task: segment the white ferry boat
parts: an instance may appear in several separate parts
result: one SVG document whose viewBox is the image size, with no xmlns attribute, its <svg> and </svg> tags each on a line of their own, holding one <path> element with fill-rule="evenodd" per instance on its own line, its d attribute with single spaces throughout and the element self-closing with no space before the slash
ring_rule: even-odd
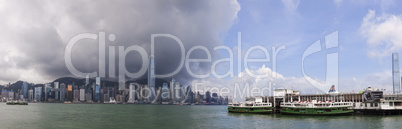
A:
<svg viewBox="0 0 402 129">
<path fill-rule="evenodd" d="M 272 113 L 272 108 L 273 110 L 272 104 L 268 102 L 263 102 L 264 97 L 249 97 L 251 98 L 246 98 L 246 102 L 244 103 L 229 103 L 228 106 L 228 112 L 243 113 Z"/>
</svg>

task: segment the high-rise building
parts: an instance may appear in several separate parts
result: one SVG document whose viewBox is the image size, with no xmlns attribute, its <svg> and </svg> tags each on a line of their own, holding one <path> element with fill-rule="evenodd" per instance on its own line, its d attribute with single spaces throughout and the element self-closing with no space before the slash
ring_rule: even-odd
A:
<svg viewBox="0 0 402 129">
<path fill-rule="evenodd" d="M 194 95 L 191 89 L 191 86 L 188 86 L 186 92 L 186 99 L 187 103 L 191 103 L 189 104 L 194 103 Z"/>
<path fill-rule="evenodd" d="M 80 98 L 80 90 L 76 89 L 72 91 L 75 91 L 73 92 L 74 94 L 73 100 L 74 102 L 78 102 Z"/>
<path fill-rule="evenodd" d="M 136 93 L 140 93 L 136 96 L 138 96 L 137 100 L 141 102 L 149 102 L 149 87 L 146 85 L 140 85 L 137 87 L 137 91 L 139 91 Z"/>
<path fill-rule="evenodd" d="M 54 82 L 54 90 L 53 88 L 54 91 L 55 101 L 60 101 L 60 95 L 59 82 Z"/>
<path fill-rule="evenodd" d="M 34 99 L 34 94 L 33 89 L 29 89 L 28 92 L 28 101 L 32 102 Z"/>
<path fill-rule="evenodd" d="M 149 101 L 153 103 L 154 101 L 155 103 L 155 68 L 154 57 L 152 54 L 149 58 L 149 64 L 148 75 L 148 79 L 149 93 L 150 91 L 149 97 Z"/>
<path fill-rule="evenodd" d="M 101 100 L 100 95 L 100 86 L 98 85 L 96 85 L 95 90 L 95 97 L 94 98 L 96 99 L 93 99 L 97 102 Z"/>
<path fill-rule="evenodd" d="M 65 101 L 66 99 L 65 100 L 66 96 L 66 84 L 62 83 L 60 84 L 59 99 L 61 101 Z"/>
<path fill-rule="evenodd" d="M 68 101 L 72 102 L 73 100 L 73 90 L 72 85 L 68 85 L 67 92 L 67 101 Z"/>
<path fill-rule="evenodd" d="M 60 89 L 53 89 L 54 93 L 54 97 L 55 95 L 54 99 L 55 97 L 55 101 L 60 101 Z"/>
<path fill-rule="evenodd" d="M 174 85 L 174 102 L 179 103 L 180 103 L 181 99 L 182 99 L 181 86 L 179 82 L 175 82 Z"/>
<path fill-rule="evenodd" d="M 9 100 L 14 100 L 15 99 L 14 96 L 14 92 L 12 90 L 8 92 L 8 94 L 9 96 L 8 95 Z"/>
<path fill-rule="evenodd" d="M 125 82 L 120 80 L 118 84 L 119 84 L 118 90 L 120 91 L 125 90 Z"/>
<path fill-rule="evenodd" d="M 86 86 L 90 85 L 89 84 L 89 75 L 86 75 L 85 87 Z"/>
<path fill-rule="evenodd" d="M 163 103 L 164 102 L 169 102 L 169 96 L 170 98 L 168 84 L 167 83 L 163 83 L 162 89 L 162 93 L 160 95 Z"/>
<path fill-rule="evenodd" d="M 92 91 L 91 89 L 92 96 L 92 100 L 96 99 L 95 98 L 96 88 L 95 90 L 96 86 L 96 82 L 91 84 L 91 87 Z"/>
<path fill-rule="evenodd" d="M 109 102 L 110 100 L 110 98 L 108 94 L 106 93 L 104 93 L 103 96 L 103 102 Z"/>
<path fill-rule="evenodd" d="M 219 98 L 217 94 L 218 93 L 212 93 L 211 103 L 218 103 L 218 98 Z"/>
<path fill-rule="evenodd" d="M 44 92 L 45 101 L 49 100 L 48 99 L 49 93 L 51 89 L 51 85 L 50 87 L 51 84 L 50 83 L 46 83 L 44 86 L 44 90 L 43 88 Z"/>
<path fill-rule="evenodd" d="M 100 96 L 101 98 L 100 94 L 101 96 L 100 91 L 100 85 L 101 81 L 100 83 L 100 77 L 96 77 L 95 92 L 94 97 L 94 101 L 97 101 L 95 102 L 100 101 L 101 101 L 101 99 Z"/>
<path fill-rule="evenodd" d="M 27 82 L 23 82 L 23 85 L 21 87 L 21 91 L 24 99 L 28 99 L 28 83 Z"/>
<path fill-rule="evenodd" d="M 155 96 L 156 102 L 162 102 L 162 98 L 161 95 L 162 91 L 162 87 L 158 87 L 160 88 L 155 89 Z"/>
<path fill-rule="evenodd" d="M 206 99 L 206 103 L 210 103 L 211 101 L 211 93 L 212 92 L 208 91 L 205 93 L 205 97 L 204 98 Z"/>
<path fill-rule="evenodd" d="M 92 94 L 90 93 L 86 93 L 85 96 L 85 100 L 88 102 L 92 102 Z"/>
<path fill-rule="evenodd" d="M 54 82 L 54 89 L 59 89 L 59 82 Z"/>
<path fill-rule="evenodd" d="M 115 99 L 114 88 L 112 87 L 108 87 L 108 91 L 107 91 L 109 99 L 108 98 L 109 102 L 112 98 L 113 101 Z"/>
<path fill-rule="evenodd" d="M 80 101 L 85 101 L 85 89 L 80 89 Z"/>
<path fill-rule="evenodd" d="M 392 73 L 393 79 L 393 94 L 399 94 L 400 92 L 400 84 L 401 80 L 400 78 L 399 63 L 399 54 L 397 53 L 393 53 L 392 56 L 392 67 L 393 75 Z"/>
<path fill-rule="evenodd" d="M 96 85 L 100 85 L 101 82 L 100 77 L 96 77 Z"/>
<path fill-rule="evenodd" d="M 135 83 L 130 83 L 129 90 L 129 96 L 128 103 L 134 103 L 135 102 L 135 98 L 136 88 L 135 87 L 139 85 Z"/>
<path fill-rule="evenodd" d="M 35 89 L 34 93 L 35 91 L 35 95 L 33 96 L 35 96 L 34 100 L 35 98 L 35 102 L 41 102 L 42 91 L 42 87 L 35 87 L 34 91 Z"/>
<path fill-rule="evenodd" d="M 2 99 L 5 99 L 6 102 L 8 99 L 8 91 L 7 90 L 3 90 L 1 94 Z"/>
<path fill-rule="evenodd" d="M 169 98 L 172 103 L 173 102 L 175 97 L 175 80 L 172 76 L 169 86 L 170 90 L 169 93 L 170 91 Z"/>
<path fill-rule="evenodd" d="M 100 94 L 99 92 L 100 100 L 99 101 L 103 102 L 104 98 L 104 92 L 103 88 L 100 88 Z"/>
</svg>

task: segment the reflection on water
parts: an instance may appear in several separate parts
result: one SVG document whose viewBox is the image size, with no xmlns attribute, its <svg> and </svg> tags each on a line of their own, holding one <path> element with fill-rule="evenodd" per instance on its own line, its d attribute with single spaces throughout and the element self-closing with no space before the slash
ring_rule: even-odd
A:
<svg viewBox="0 0 402 129">
<path fill-rule="evenodd" d="M 358 115 L 340 116 L 305 116 L 291 115 L 269 114 L 253 114 L 227 113 L 227 106 L 190 106 L 168 105 L 139 105 L 93 104 L 65 104 L 31 103 L 27 106 L 7 105 L 0 103 L 0 114 L 1 112 L 0 122 L 1 128 L 129 128 L 199 128 L 402 128 L 402 116 L 362 116 Z"/>
</svg>

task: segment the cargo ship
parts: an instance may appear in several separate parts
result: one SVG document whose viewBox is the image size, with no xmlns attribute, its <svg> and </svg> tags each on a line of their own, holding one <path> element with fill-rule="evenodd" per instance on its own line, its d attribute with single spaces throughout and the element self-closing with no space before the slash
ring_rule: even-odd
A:
<svg viewBox="0 0 402 129">
<path fill-rule="evenodd" d="M 237 113 L 260 113 L 264 114 L 268 113 L 272 113 L 273 108 L 271 103 L 267 102 L 263 102 L 264 97 L 248 97 L 250 98 L 246 98 L 246 102 L 244 103 L 229 103 L 228 106 L 228 112 Z"/>
</svg>

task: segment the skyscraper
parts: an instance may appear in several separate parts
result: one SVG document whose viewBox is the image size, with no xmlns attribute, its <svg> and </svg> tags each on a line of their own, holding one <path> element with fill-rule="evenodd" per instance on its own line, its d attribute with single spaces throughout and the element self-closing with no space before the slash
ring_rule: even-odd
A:
<svg viewBox="0 0 402 129">
<path fill-rule="evenodd" d="M 78 89 L 74 89 L 73 92 L 73 97 L 74 95 L 73 100 L 74 102 L 78 102 L 80 98 L 80 90 Z"/>
<path fill-rule="evenodd" d="M 21 88 L 21 91 L 24 99 L 28 99 L 28 83 L 27 82 L 23 82 L 23 84 Z"/>
<path fill-rule="evenodd" d="M 149 100 L 151 102 L 155 102 L 155 70 L 154 57 L 152 54 L 149 58 L 149 62 L 148 77 L 148 84 L 150 93 Z"/>
<path fill-rule="evenodd" d="M 109 101 L 112 100 L 116 99 L 115 98 L 114 92 L 114 88 L 112 87 L 108 87 L 108 93 Z"/>
<path fill-rule="evenodd" d="M 172 103 L 173 102 L 175 97 L 175 80 L 172 76 L 169 87 L 170 88 L 169 99 Z"/>
<path fill-rule="evenodd" d="M 89 85 L 89 75 L 86 76 L 85 87 Z"/>
<path fill-rule="evenodd" d="M 169 90 L 168 85 L 167 83 L 163 83 L 162 92 L 160 95 L 162 99 L 162 102 L 169 102 L 169 96 L 170 98 L 169 94 Z"/>
<path fill-rule="evenodd" d="M 187 86 L 186 95 L 186 101 L 191 104 L 192 103 L 194 103 L 194 95 L 191 89 L 191 86 Z"/>
<path fill-rule="evenodd" d="M 134 103 L 135 101 L 135 96 L 136 90 L 135 89 L 136 85 L 139 86 L 137 84 L 133 83 L 130 83 L 129 90 L 129 98 L 128 103 Z"/>
<path fill-rule="evenodd" d="M 28 92 L 28 101 L 30 101 L 30 102 L 34 100 L 34 94 L 33 89 L 29 89 Z"/>
<path fill-rule="evenodd" d="M 50 87 L 51 84 L 50 83 L 46 83 L 44 86 L 44 90 L 43 88 L 44 92 L 45 99 L 43 100 L 46 101 L 47 101 L 49 97 L 49 93 L 51 89 L 51 85 Z"/>
<path fill-rule="evenodd" d="M 40 102 L 41 101 L 42 91 L 42 87 L 35 87 L 35 92 L 34 90 L 35 94 L 35 102 Z"/>
<path fill-rule="evenodd" d="M 181 86 L 179 82 L 175 82 L 174 85 L 174 102 L 179 103 L 180 103 L 180 102 L 182 98 L 180 97 L 182 97 L 181 90 Z"/>
<path fill-rule="evenodd" d="M 59 82 L 54 82 L 54 87 L 55 89 L 59 89 Z"/>
<path fill-rule="evenodd" d="M 205 98 L 207 103 L 210 103 L 211 101 L 211 92 L 209 91 L 208 90 L 205 94 Z"/>
<path fill-rule="evenodd" d="M 80 101 L 85 101 L 85 89 L 80 89 Z"/>
<path fill-rule="evenodd" d="M 9 100 L 14 100 L 14 94 L 13 90 L 9 91 L 8 93 L 9 97 L 8 95 Z"/>
<path fill-rule="evenodd" d="M 119 84 L 118 82 L 119 85 L 118 90 L 121 91 L 125 90 L 125 82 L 120 80 L 119 78 Z"/>
<path fill-rule="evenodd" d="M 64 101 L 65 100 L 66 92 L 66 84 L 62 83 L 60 85 L 59 99 L 60 101 Z"/>
<path fill-rule="evenodd" d="M 96 101 L 100 101 L 101 100 L 100 95 L 100 77 L 96 77 L 95 93 L 94 100 Z"/>
<path fill-rule="evenodd" d="M 73 101 L 73 90 L 72 85 L 68 85 L 68 87 L 67 94 L 68 92 L 67 97 L 68 99 L 67 100 L 71 102 Z"/>
<path fill-rule="evenodd" d="M 399 54 L 397 53 L 393 53 L 392 56 L 392 67 L 393 75 L 392 73 L 393 79 L 393 94 L 399 94 L 400 92 L 400 80 L 401 82 L 400 78 L 399 63 Z"/>
<path fill-rule="evenodd" d="M 60 95 L 59 82 L 54 82 L 54 90 L 55 94 L 54 92 L 55 100 L 58 101 L 60 100 Z"/>
</svg>

